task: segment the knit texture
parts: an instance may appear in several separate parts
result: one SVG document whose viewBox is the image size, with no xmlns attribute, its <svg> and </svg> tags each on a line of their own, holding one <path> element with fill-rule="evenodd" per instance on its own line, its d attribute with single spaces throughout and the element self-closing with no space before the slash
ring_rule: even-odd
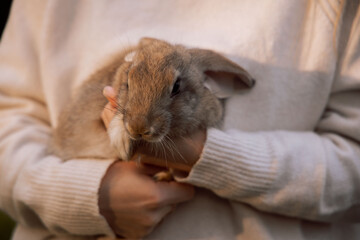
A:
<svg viewBox="0 0 360 240">
<path fill-rule="evenodd" d="M 48 152 L 52 128 L 56 127 L 60 113 L 80 84 L 115 56 L 120 49 L 136 43 L 143 37 L 152 37 L 187 46 L 213 49 L 245 68 L 258 81 L 253 89 L 233 94 L 226 99 L 224 107 L 225 113 L 222 129 L 209 129 L 202 155 L 187 177 L 177 180 L 198 186 L 194 200 L 180 205 L 156 227 L 147 239 L 359 239 L 360 231 L 355 222 L 359 222 L 360 190 L 360 70 L 360 11 L 356 1 L 348 1 L 344 11 L 340 1 L 330 0 L 311 1 L 265 0 L 194 1 L 190 0 L 168 1 L 70 1 L 15 0 L 0 46 L 0 207 L 20 223 L 14 237 L 27 235 L 31 239 L 66 237 L 70 235 L 85 239 L 92 235 L 114 235 L 104 219 L 100 214 L 97 203 L 97 194 L 102 177 L 113 160 L 76 159 L 63 161 Z"/>
<path fill-rule="evenodd" d="M 243 133 L 232 136 L 226 133 L 216 129 L 209 129 L 206 144 L 202 154 L 201 160 L 194 166 L 186 181 L 195 185 L 213 190 L 218 195 L 234 199 L 239 198 L 244 198 L 266 192 L 274 181 L 277 170 L 276 162 L 274 160 L 274 154 L 269 142 L 261 135 L 249 134 Z"/>
<path fill-rule="evenodd" d="M 52 157 L 47 157 L 42 160 L 33 171 L 30 171 L 23 176 L 30 184 L 21 186 L 23 188 L 17 190 L 18 198 L 30 206 L 40 215 L 45 216 L 42 220 L 48 229 L 59 234 L 67 234 L 69 233 L 77 235 L 95 235 L 106 234 L 111 236 L 113 234 L 105 219 L 99 214 L 98 201 L 98 189 L 104 173 L 113 160 L 102 160 L 104 161 L 80 159 L 82 160 L 71 160 L 63 162 L 59 159 Z M 59 218 L 63 224 L 58 224 Z"/>
</svg>

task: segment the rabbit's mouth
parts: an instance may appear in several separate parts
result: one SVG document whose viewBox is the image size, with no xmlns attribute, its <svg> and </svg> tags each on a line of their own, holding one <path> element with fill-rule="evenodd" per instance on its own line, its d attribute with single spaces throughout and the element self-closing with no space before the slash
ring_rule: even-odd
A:
<svg viewBox="0 0 360 240">
<path fill-rule="evenodd" d="M 162 114 L 158 114 L 154 116 L 156 117 L 145 115 L 125 115 L 123 120 L 124 122 L 124 127 L 131 140 L 137 141 L 139 140 L 151 143 L 155 143 L 163 141 L 167 134 L 168 134 L 171 122 L 170 118 Z"/>
<path fill-rule="evenodd" d="M 165 137 L 165 135 L 163 134 L 158 134 L 155 132 L 145 132 L 142 134 L 133 134 L 128 131 L 127 132 L 128 134 L 130 139 L 131 139 L 134 141 L 145 141 L 151 143 L 157 143 L 163 141 L 163 140 Z"/>
<path fill-rule="evenodd" d="M 142 130 L 132 128 L 126 121 L 125 124 L 125 129 L 130 139 L 134 141 L 143 141 L 151 143 L 158 143 L 164 140 L 166 136 L 168 133 L 167 129 L 169 129 L 165 126 L 160 126 L 155 124 L 155 125 L 148 128 L 140 129 Z"/>
</svg>

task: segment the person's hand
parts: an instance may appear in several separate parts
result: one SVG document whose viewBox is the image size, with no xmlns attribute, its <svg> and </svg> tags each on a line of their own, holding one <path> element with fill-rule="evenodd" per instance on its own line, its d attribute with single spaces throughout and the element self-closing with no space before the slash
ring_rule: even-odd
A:
<svg viewBox="0 0 360 240">
<path fill-rule="evenodd" d="M 103 94 L 107 99 L 109 101 L 104 108 L 104 109 L 101 114 L 101 117 L 103 121 L 107 129 L 111 121 L 115 114 L 117 104 L 116 103 L 116 95 L 115 91 L 112 87 L 108 86 L 106 86 L 103 90 Z"/>
<path fill-rule="evenodd" d="M 120 236 L 132 239 L 141 238 L 150 233 L 159 222 L 179 203 L 190 200 L 194 195 L 194 189 L 192 186 L 175 182 L 155 182 L 152 177 L 155 173 L 160 172 L 158 168 L 143 165 L 132 162 L 125 162 L 117 161 L 110 166 L 101 183 L 99 191 L 99 206 L 100 212 L 105 218 L 115 233 Z"/>
<path fill-rule="evenodd" d="M 138 161 L 149 164 L 165 167 L 170 167 L 176 170 L 184 171 L 185 172 L 189 172 L 194 164 L 195 164 L 200 157 L 206 138 L 206 130 L 200 130 L 200 129 L 191 135 L 184 138 L 172 139 L 171 143 L 164 145 L 170 147 L 167 149 L 161 149 L 161 151 L 149 151 L 151 150 L 145 147 L 147 146 L 138 148 L 135 154 L 134 158 Z M 116 105 L 115 98 L 116 100 L 116 93 L 112 87 L 108 86 L 104 88 L 103 94 L 107 98 L 109 102 L 104 109 L 102 113 L 102 118 L 104 122 L 105 126 L 108 126 L 112 118 L 113 118 Z"/>
<path fill-rule="evenodd" d="M 199 159 L 203 149 L 204 143 L 206 139 L 206 130 L 198 130 L 187 137 L 170 140 L 172 141 L 169 148 L 164 150 L 158 151 L 153 151 L 153 149 L 140 146 L 135 154 L 133 158 L 143 163 L 150 164 L 162 167 L 170 168 L 184 172 L 189 172 L 193 166 Z"/>
<path fill-rule="evenodd" d="M 101 183 L 99 191 L 99 206 L 100 212 L 105 218 L 116 234 L 125 237 L 133 239 L 140 238 L 150 233 L 157 224 L 179 203 L 190 200 L 194 194 L 194 189 L 192 186 L 175 182 L 155 182 L 151 177 L 163 169 L 156 167 L 148 166 L 131 162 L 122 162 L 118 161 L 110 166 Z M 109 102 L 104 109 L 101 116 L 106 127 L 108 126 L 114 116 L 116 105 L 116 95 L 113 87 L 105 87 L 103 93 Z"/>
</svg>

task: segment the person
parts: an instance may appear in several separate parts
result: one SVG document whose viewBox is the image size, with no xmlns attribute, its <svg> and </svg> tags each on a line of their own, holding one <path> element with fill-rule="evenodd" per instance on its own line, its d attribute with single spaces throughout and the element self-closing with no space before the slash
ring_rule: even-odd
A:
<svg viewBox="0 0 360 240">
<path fill-rule="evenodd" d="M 250 1 L 106 1 L 33 1 L 15 0 L 0 48 L 0 207 L 19 223 L 12 239 L 89 239 L 103 236 L 152 239 L 358 239 L 360 235 L 360 81 L 360 10 L 358 1 L 309 0 L 305 1 L 268 0 Z M 47 152 L 52 128 L 57 125 L 57 118 L 76 88 L 92 73 L 108 62 L 124 47 L 135 43 L 143 36 L 156 38 L 193 47 L 208 48 L 223 54 L 249 71 L 258 82 L 251 91 L 231 95 L 225 102 L 225 114 L 222 129 L 208 129 L 178 143 L 182 148 L 197 143 L 185 175 L 176 177 L 176 182 L 154 182 L 151 177 L 159 167 L 107 159 L 74 159 L 63 161 Z M 162 162 L 142 151 L 141 158 L 147 163 L 158 164 Z M 113 116 L 105 109 L 102 115 L 105 123 Z M 114 93 L 108 87 L 104 96 L 111 97 Z"/>
</svg>

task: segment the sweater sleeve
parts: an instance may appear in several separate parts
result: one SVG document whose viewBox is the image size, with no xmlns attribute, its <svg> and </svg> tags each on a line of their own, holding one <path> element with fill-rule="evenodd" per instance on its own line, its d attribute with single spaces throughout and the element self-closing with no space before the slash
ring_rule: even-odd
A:
<svg viewBox="0 0 360 240">
<path fill-rule="evenodd" d="M 222 197 L 251 205 L 259 210 L 306 219 L 322 221 L 333 221 L 337 219 L 359 220 L 360 212 L 360 23 L 360 11 L 358 11 L 352 26 L 346 47 L 338 68 L 331 93 L 324 113 L 313 132 L 270 131 L 266 132 L 244 132 L 235 130 L 223 131 L 212 129 L 208 130 L 208 136 L 201 158 L 193 168 L 188 177 L 179 181 L 186 182 L 209 189 Z"/>
<path fill-rule="evenodd" d="M 47 148 L 51 134 L 51 130 L 48 109 L 42 84 L 39 63 L 39 41 L 46 1 L 14 1 L 9 20 L 0 46 L 0 189 L 0 208 L 5 211 L 19 223 L 34 228 L 41 228 L 45 227 L 54 233 L 83 235 L 106 234 L 111 235 L 113 234 L 106 221 L 99 213 L 98 204 L 98 189 L 103 175 L 113 160 L 71 160 L 65 162 L 58 158 L 47 154 Z"/>
</svg>

